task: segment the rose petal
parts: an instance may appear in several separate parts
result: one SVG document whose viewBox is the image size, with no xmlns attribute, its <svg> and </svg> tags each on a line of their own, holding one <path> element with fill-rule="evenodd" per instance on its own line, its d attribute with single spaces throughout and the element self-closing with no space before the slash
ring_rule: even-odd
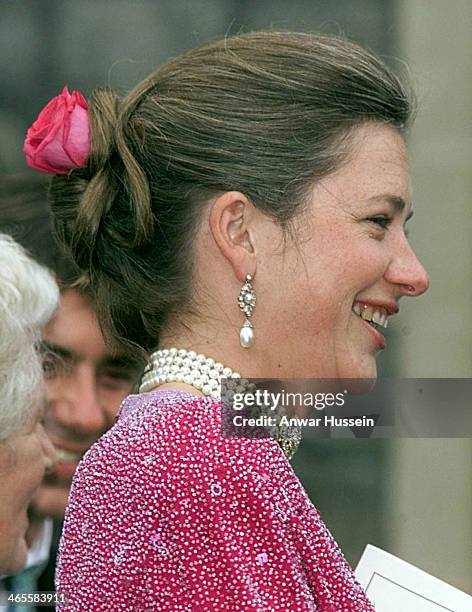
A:
<svg viewBox="0 0 472 612">
<path fill-rule="evenodd" d="M 51 119 L 49 123 L 44 127 L 45 131 L 44 135 L 37 133 L 35 135 L 30 141 L 32 146 L 35 146 L 36 150 L 36 154 L 38 154 L 52 141 L 58 138 L 62 138 L 62 136 L 64 125 L 68 120 L 63 108 L 57 110 L 57 112 Z M 40 140 L 39 144 L 36 140 Z"/>
<path fill-rule="evenodd" d="M 75 168 L 84 166 L 90 154 L 90 140 L 87 102 L 80 92 L 74 92 L 70 94 L 66 85 L 59 95 L 54 98 L 46 105 L 28 131 L 26 137 L 23 148 L 28 165 L 43 172 L 50 173 L 65 173 Z"/>
<path fill-rule="evenodd" d="M 64 148 L 77 167 L 81 167 L 85 165 L 89 156 L 90 146 L 89 132 L 88 111 L 77 105 L 70 115 L 70 119 L 68 135 L 65 139 Z"/>
<path fill-rule="evenodd" d="M 33 160 L 33 158 L 32 157 L 27 155 L 26 158 L 27 164 L 32 168 L 48 174 L 55 174 L 57 173 L 56 169 L 51 169 L 51 168 L 47 166 L 43 166 L 40 162 Z"/>
<path fill-rule="evenodd" d="M 56 168 L 57 171 L 66 172 L 72 168 L 76 167 L 74 160 L 68 155 L 67 151 L 63 146 L 60 137 L 53 139 L 42 148 L 39 155 L 34 156 L 35 161 L 39 158 L 42 163 L 51 168 Z"/>
</svg>

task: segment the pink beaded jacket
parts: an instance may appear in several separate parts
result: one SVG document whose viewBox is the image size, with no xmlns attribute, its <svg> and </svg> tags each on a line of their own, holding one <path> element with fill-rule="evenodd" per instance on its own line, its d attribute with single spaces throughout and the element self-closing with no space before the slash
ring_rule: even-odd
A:
<svg viewBox="0 0 472 612">
<path fill-rule="evenodd" d="M 68 603 L 57 608 L 71 612 L 127 611 L 134 612 L 155 611 L 184 612 L 235 611 L 261 612 L 278 611 L 362 612 L 374 610 L 333 538 L 309 499 L 276 441 L 272 439 L 224 438 L 221 432 L 221 402 L 180 392 L 164 390 L 128 397 L 123 404 L 115 425 L 89 450 L 77 470 L 72 487 L 62 537 L 56 578 L 58 591 L 65 594 Z"/>
</svg>

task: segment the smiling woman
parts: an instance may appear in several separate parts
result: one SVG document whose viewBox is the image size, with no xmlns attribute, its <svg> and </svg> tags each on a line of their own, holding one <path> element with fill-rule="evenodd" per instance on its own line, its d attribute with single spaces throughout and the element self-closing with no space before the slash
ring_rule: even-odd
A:
<svg viewBox="0 0 472 612">
<path fill-rule="evenodd" d="M 52 468 L 54 451 L 43 429 L 42 421 L 44 414 L 45 392 L 42 379 L 41 359 L 37 350 L 42 326 L 50 319 L 58 303 L 58 289 L 50 274 L 27 256 L 23 249 L 7 236 L 0 234 L 0 394 L 0 574 L 17 572 L 21 570 L 26 560 L 27 549 L 25 536 L 28 525 L 27 509 L 33 495 L 40 485 L 46 469 Z"/>
<path fill-rule="evenodd" d="M 58 572 L 58 588 L 66 592 L 76 609 L 241 610 L 372 611 L 372 607 L 332 537 L 287 462 L 297 446 L 293 435 L 274 439 L 224 438 L 221 428 L 220 382 L 222 378 L 375 377 L 375 357 L 386 344 L 380 329 L 397 310 L 400 297 L 419 295 L 428 288 L 427 275 L 408 244 L 404 228 L 412 207 L 404 135 L 411 111 L 409 92 L 376 56 L 342 38 L 286 32 L 254 32 L 206 44 L 163 65 L 122 100 L 109 90 L 99 90 L 77 108 L 78 95 L 66 91 L 46 107 L 28 133 L 25 148 L 29 165 L 54 174 L 50 191 L 56 231 L 85 275 L 107 333 L 133 350 L 154 351 L 144 375 L 140 393 L 124 402 L 117 423 L 89 452 L 76 472 L 65 522 Z M 80 123 L 82 131 L 74 144 L 69 136 Z M 61 109 L 54 118 L 50 108 Z"/>
<path fill-rule="evenodd" d="M 268 292 L 275 295 L 280 282 L 286 290 L 282 310 L 274 300 L 268 302 L 273 308 L 259 325 L 262 336 L 270 338 L 270 326 L 278 330 L 278 339 L 284 347 L 287 360 L 279 370 L 284 377 L 355 378 L 374 378 L 376 374 L 376 354 L 385 347 L 385 340 L 380 330 L 399 309 L 398 304 L 401 297 L 422 294 L 428 287 L 427 274 L 416 258 L 405 235 L 405 224 L 411 213 L 411 198 L 408 165 L 404 141 L 398 130 L 390 125 L 369 122 L 352 130 L 349 141 L 350 149 L 347 160 L 340 169 L 319 180 L 312 189 L 307 210 L 298 220 L 297 231 L 300 243 L 285 250 L 283 259 L 276 263 L 265 257 L 263 264 L 278 271 Z M 277 371 L 277 351 L 268 351 L 262 372 L 265 377 Z M 299 341 L 308 330 L 316 330 L 316 342 L 310 343 Z M 297 271 L 299 259 L 304 262 L 303 272 Z M 290 321 L 286 322 L 286 308 L 291 314 Z M 274 228 L 274 244 L 278 229 Z"/>
</svg>

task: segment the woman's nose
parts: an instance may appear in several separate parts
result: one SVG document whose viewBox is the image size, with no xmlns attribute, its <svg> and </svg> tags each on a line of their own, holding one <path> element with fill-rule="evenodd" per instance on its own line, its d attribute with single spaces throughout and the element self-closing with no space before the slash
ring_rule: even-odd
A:
<svg viewBox="0 0 472 612">
<path fill-rule="evenodd" d="M 418 259 L 412 248 L 405 238 L 400 251 L 395 254 L 386 272 L 385 277 L 389 282 L 397 286 L 401 291 L 400 295 L 404 295 L 413 297 L 418 296 L 426 292 L 429 286 L 429 277 L 424 267 Z"/>
<path fill-rule="evenodd" d="M 406 294 L 413 297 L 418 296 L 424 293 L 428 290 L 429 286 L 429 277 L 425 269 L 420 262 L 416 259 L 418 266 L 416 272 L 411 281 L 407 286 L 407 292 Z"/>
</svg>

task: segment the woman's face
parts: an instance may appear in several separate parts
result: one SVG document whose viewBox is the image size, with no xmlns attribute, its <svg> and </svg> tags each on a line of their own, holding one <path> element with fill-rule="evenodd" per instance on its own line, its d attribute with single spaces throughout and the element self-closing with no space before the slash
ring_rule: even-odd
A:
<svg viewBox="0 0 472 612">
<path fill-rule="evenodd" d="M 266 363 L 267 374 L 298 378 L 372 378 L 376 376 L 376 354 L 385 347 L 382 324 L 397 312 L 399 299 L 404 295 L 417 296 L 428 289 L 428 276 L 412 250 L 405 233 L 405 224 L 411 213 L 411 192 L 407 158 L 404 142 L 397 130 L 384 125 L 368 124 L 355 131 L 350 161 L 335 173 L 320 181 L 313 189 L 309 209 L 297 222 L 296 245 L 289 240 L 286 248 L 273 251 L 270 257 L 260 257 L 254 284 L 257 291 L 259 284 L 258 305 L 253 321 L 258 338 L 270 338 L 271 350 L 265 351 L 273 363 Z M 274 233 L 267 244 L 278 243 Z M 378 322 L 375 327 L 362 317 Z"/>
<path fill-rule="evenodd" d="M 33 495 L 41 483 L 47 466 L 52 464 L 54 451 L 40 421 L 44 409 L 41 405 L 26 425 L 16 434 L 0 443 L 0 574 L 13 574 L 22 570 L 26 561 L 27 547 L 25 536 L 28 525 L 27 510 Z"/>
</svg>

